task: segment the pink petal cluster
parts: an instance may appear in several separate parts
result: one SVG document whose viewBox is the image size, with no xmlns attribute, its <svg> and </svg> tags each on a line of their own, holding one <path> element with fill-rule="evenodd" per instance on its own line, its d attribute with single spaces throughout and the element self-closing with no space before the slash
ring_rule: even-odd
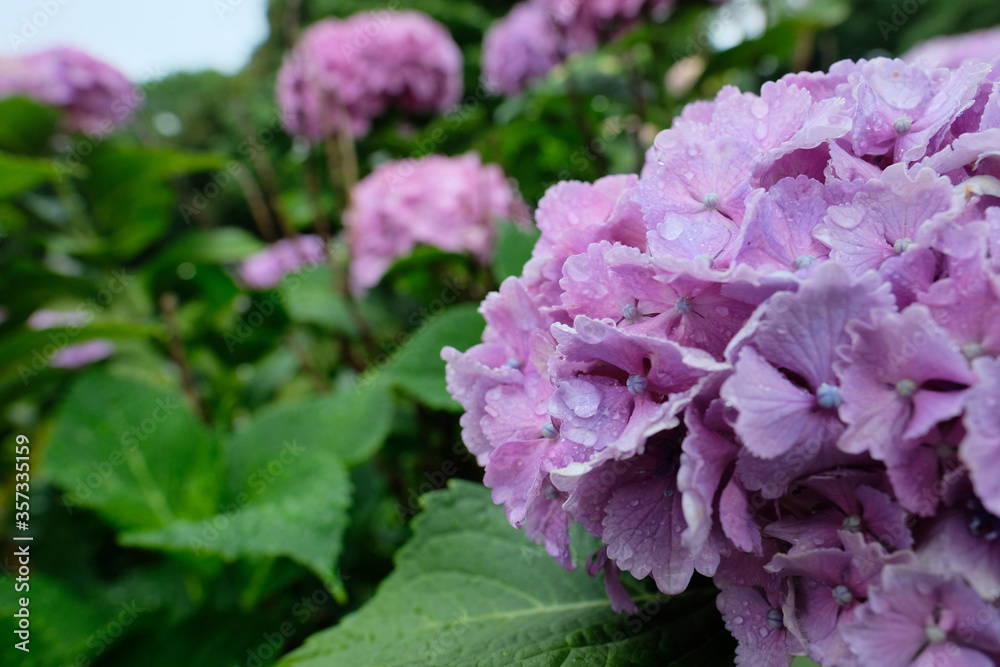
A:
<svg viewBox="0 0 1000 667">
<path fill-rule="evenodd" d="M 344 222 L 351 251 L 350 280 L 352 291 L 359 295 L 378 283 L 394 261 L 411 253 L 418 244 L 426 244 L 446 251 L 460 253 L 469 252 L 485 263 L 492 257 L 495 223 L 499 219 L 522 221 L 527 217 L 525 205 L 497 165 L 482 164 L 479 154 L 472 152 L 456 157 L 432 155 L 418 159 L 384 162 L 353 188 L 351 206 L 344 214 Z"/>
<path fill-rule="evenodd" d="M 252 289 L 259 290 L 269 289 L 277 286 L 285 275 L 297 271 L 303 267 L 322 263 L 326 258 L 325 247 L 321 238 L 315 235 L 301 235 L 291 239 L 281 239 L 244 260 L 238 268 L 238 274 L 245 284 Z"/>
<path fill-rule="evenodd" d="M 426 15 L 415 11 L 361 12 L 346 19 L 325 19 L 309 27 L 278 72 L 276 93 L 286 130 L 316 141 L 348 128 L 357 137 L 369 132 L 371 120 L 391 107 L 414 113 L 443 112 L 456 105 L 462 94 L 462 54 L 446 28 Z"/>
<path fill-rule="evenodd" d="M 63 124 L 67 131 L 106 134 L 126 121 L 138 106 L 142 98 L 140 92 L 115 68 L 84 53 L 70 48 L 57 48 L 21 57 L 0 57 L 0 99 L 15 96 L 24 96 L 44 104 L 65 109 Z"/>
<path fill-rule="evenodd" d="M 495 23 L 486 34 L 483 46 L 483 76 L 485 85 L 492 91 L 510 95 L 520 92 L 530 81 L 541 78 L 552 68 L 574 53 L 592 50 L 622 30 L 632 26 L 645 10 L 663 16 L 672 8 L 673 0 L 527 0 L 516 5 L 507 16 Z"/>
<path fill-rule="evenodd" d="M 569 526 L 576 521 L 605 544 L 589 569 L 602 567 L 614 608 L 635 609 L 615 577 L 620 569 L 652 580 L 667 595 L 683 591 L 696 571 L 715 580 L 726 625 L 739 642 L 738 665 L 785 665 L 791 655 L 807 655 L 824 665 L 990 665 L 1000 660 L 1000 219 L 1000 86 L 989 64 L 967 61 L 950 69 L 883 58 L 834 64 L 828 72 L 791 74 L 751 95 L 727 86 L 713 101 L 690 104 L 656 140 L 642 174 L 556 184 L 535 212 L 541 236 L 521 276 L 509 278 L 480 306 L 487 323 L 482 343 L 464 352 L 445 347 L 448 389 L 463 408 L 463 440 L 485 469 L 484 480 L 513 523 L 570 568 Z"/>
</svg>

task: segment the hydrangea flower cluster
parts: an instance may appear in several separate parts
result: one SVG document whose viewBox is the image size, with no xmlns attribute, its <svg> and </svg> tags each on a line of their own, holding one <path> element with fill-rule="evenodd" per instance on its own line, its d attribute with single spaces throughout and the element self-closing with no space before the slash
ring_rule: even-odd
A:
<svg viewBox="0 0 1000 667">
<path fill-rule="evenodd" d="M 793 74 L 763 86 L 759 95 L 724 87 L 714 101 L 692 103 L 655 141 L 642 174 L 556 184 L 535 212 L 541 236 L 521 276 L 509 278 L 481 304 L 487 324 L 482 343 L 465 352 L 444 348 L 449 391 L 464 408 L 463 437 L 508 518 L 570 568 L 568 528 L 575 520 L 605 544 L 587 569 L 601 569 L 615 609 L 635 609 L 616 576 L 620 570 L 652 579 L 664 594 L 681 593 L 696 572 L 714 578 L 726 626 L 739 641 L 739 665 L 787 665 L 790 655 L 808 655 L 825 665 L 988 665 L 1000 660 L 1000 206 L 1000 70 L 973 61 L 951 68 L 881 58 L 835 63 L 828 72 Z"/>
<path fill-rule="evenodd" d="M 136 101 L 140 99 L 135 88 L 122 73 L 109 65 L 75 49 L 57 48 L 21 57 L 0 57 L 0 99 L 15 96 L 24 96 L 44 104 L 64 109 L 63 127 L 68 131 L 105 134 L 126 121 L 137 107 Z"/>
<path fill-rule="evenodd" d="M 307 265 L 316 265 L 326 260 L 326 251 L 322 239 L 315 235 L 301 235 L 291 239 L 281 239 L 244 260 L 238 268 L 238 274 L 245 284 L 252 289 L 261 290 L 269 289 L 277 286 L 285 275 L 296 271 Z"/>
<path fill-rule="evenodd" d="M 352 292 L 360 295 L 378 283 L 396 259 L 410 254 L 418 244 L 426 244 L 450 252 L 469 252 L 485 263 L 491 258 L 497 219 L 526 222 L 527 209 L 498 166 L 482 163 L 479 154 L 472 152 L 456 157 L 433 155 L 411 160 L 384 162 L 353 188 L 351 204 L 343 219 L 351 252 L 350 279 Z"/>
<path fill-rule="evenodd" d="M 355 137 L 369 132 L 371 120 L 393 106 L 411 113 L 444 112 L 456 105 L 462 94 L 462 54 L 446 28 L 423 13 L 412 11 L 360 12 L 346 19 L 326 19 L 309 26 L 294 49 L 286 58 L 278 74 L 276 92 L 286 129 L 291 133 L 317 140 L 333 135 L 347 124 Z"/>
<path fill-rule="evenodd" d="M 633 25 L 642 13 L 647 11 L 664 17 L 673 5 L 672 0 L 527 0 L 516 5 L 507 16 L 495 23 L 486 34 L 483 46 L 483 69 L 485 85 L 495 92 L 511 95 L 518 93 L 531 81 L 542 77 L 552 68 L 574 53 L 592 50 L 618 32 Z"/>
</svg>

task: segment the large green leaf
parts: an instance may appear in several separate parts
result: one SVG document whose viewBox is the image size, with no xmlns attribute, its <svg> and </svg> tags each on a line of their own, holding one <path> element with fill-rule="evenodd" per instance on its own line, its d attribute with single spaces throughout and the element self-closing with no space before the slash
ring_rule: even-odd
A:
<svg viewBox="0 0 1000 667">
<path fill-rule="evenodd" d="M 580 569 L 568 573 L 548 557 L 534 557 L 538 548 L 509 526 L 501 509 L 493 505 L 486 487 L 454 480 L 447 489 L 423 496 L 425 511 L 414 523 L 414 537 L 397 554 L 397 566 L 367 605 L 335 627 L 309 638 L 304 647 L 288 656 L 282 664 L 315 667 L 390 665 L 394 667 L 472 667 L 524 665 L 535 667 L 581 666 L 707 665 L 732 663 L 733 650 L 715 608 L 713 592 L 694 592 L 673 598 L 648 597 L 638 600 L 640 613 L 631 617 L 614 614 L 600 580 L 591 579 Z"/>
<path fill-rule="evenodd" d="M 391 400 L 382 385 L 374 384 L 359 390 L 347 389 L 309 402 L 275 408 L 261 414 L 231 440 L 228 470 L 228 491 L 219 514 L 203 521 L 179 520 L 159 531 L 126 533 L 121 541 L 128 545 L 216 554 L 226 559 L 286 556 L 311 569 L 339 595 L 343 592 L 334 568 L 341 549 L 352 489 L 344 466 L 367 459 L 384 441 L 392 421 Z"/>
<path fill-rule="evenodd" d="M 201 519 L 214 513 L 219 493 L 217 447 L 177 392 L 153 387 L 102 372 L 90 372 L 74 385 L 58 411 L 44 462 L 47 473 L 65 491 L 67 508 L 79 505 L 95 509 L 111 523 L 121 529 L 155 529 L 178 519 Z"/>
<path fill-rule="evenodd" d="M 429 320 L 400 346 L 383 346 L 384 358 L 375 359 L 375 368 L 384 367 L 384 379 L 429 407 L 445 410 L 460 410 L 460 406 L 452 399 L 446 388 L 444 370 L 445 364 L 440 355 L 443 346 L 451 346 L 464 350 L 480 341 L 485 322 L 474 304 L 463 304 L 447 310 Z"/>
</svg>

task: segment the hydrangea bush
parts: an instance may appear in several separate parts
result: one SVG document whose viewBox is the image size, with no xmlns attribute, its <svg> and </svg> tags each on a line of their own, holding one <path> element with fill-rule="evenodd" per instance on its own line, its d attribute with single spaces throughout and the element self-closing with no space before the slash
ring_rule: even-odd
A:
<svg viewBox="0 0 1000 667">
<path fill-rule="evenodd" d="M 360 12 L 346 19 L 325 19 L 309 26 L 278 72 L 276 92 L 284 123 L 289 132 L 316 140 L 336 134 L 347 126 L 354 136 L 363 136 L 368 132 L 372 120 L 393 106 L 410 113 L 445 112 L 458 103 L 462 93 L 462 53 L 444 26 L 424 14 L 414 11 Z"/>
<path fill-rule="evenodd" d="M 576 521 L 604 544 L 587 568 L 604 571 L 606 588 L 616 610 L 636 609 L 617 576 L 620 570 L 651 579 L 666 595 L 683 592 L 696 572 L 714 579 L 726 626 L 739 642 L 738 663 L 750 665 L 786 665 L 789 655 L 808 655 L 826 665 L 993 664 L 1000 649 L 1000 375 L 1000 83 L 996 60 L 941 67 L 918 52 L 911 61 L 883 59 L 837 62 L 827 72 L 791 74 L 750 95 L 726 86 L 713 101 L 692 103 L 654 142 L 641 175 L 608 176 L 593 183 L 562 182 L 549 189 L 535 213 L 541 236 L 521 276 L 508 278 L 479 309 L 488 323 L 481 343 L 464 352 L 445 347 L 449 391 L 464 406 L 463 437 L 509 520 L 570 569 L 569 528 Z"/>
<path fill-rule="evenodd" d="M 66 113 L 61 123 L 67 131 L 105 134 L 129 119 L 136 107 L 137 91 L 121 72 L 109 65 L 81 51 L 63 47 L 24 56 L 0 57 L 0 99 L 16 96 L 24 96 L 41 103 L 63 109 Z"/>
</svg>

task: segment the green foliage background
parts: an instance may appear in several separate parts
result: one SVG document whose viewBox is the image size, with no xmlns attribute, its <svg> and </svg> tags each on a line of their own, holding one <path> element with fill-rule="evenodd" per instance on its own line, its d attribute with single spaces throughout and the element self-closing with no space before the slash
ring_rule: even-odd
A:
<svg viewBox="0 0 1000 667">
<path fill-rule="evenodd" d="M 734 650 L 716 611 L 709 581 L 668 602 L 646 582 L 627 581 L 641 608 L 638 617 L 613 615 L 599 580 L 564 571 L 508 524 L 483 487 L 481 471 L 460 441 L 459 408 L 446 393 L 439 351 L 444 344 L 464 349 L 478 341 L 484 324 L 475 306 L 507 276 L 519 273 L 537 234 L 505 223 L 491 266 L 425 247 L 399 263 L 367 298 L 356 304 L 343 289 L 346 248 L 335 244 L 330 262 L 289 275 L 276 290 L 251 292 L 234 277 L 237 263 L 282 235 L 339 229 L 345 192 L 327 168 L 326 146 L 303 146 L 280 130 L 273 97 L 274 73 L 302 27 L 321 18 L 386 7 L 384 3 L 359 0 L 272 2 L 270 36 L 239 75 L 177 74 L 145 83 L 146 102 L 131 125 L 111 138 L 59 137 L 56 113 L 22 99 L 0 100 L 0 303 L 6 310 L 0 338 L 0 663 L 15 665 L 339 665 L 724 665 Z M 994 0 L 765 3 L 766 30 L 720 51 L 706 39 L 722 9 L 698 2 L 680 2 L 668 23 L 642 25 L 595 53 L 573 58 L 522 95 L 506 99 L 487 95 L 478 86 L 482 34 L 512 3 L 457 0 L 409 0 L 394 6 L 423 10 L 449 27 L 465 56 L 466 100 L 453 114 L 431 118 L 384 116 L 357 146 L 362 176 L 383 160 L 476 150 L 511 176 L 532 206 L 552 183 L 637 170 L 653 137 L 691 100 L 710 97 L 728 83 L 750 91 L 790 70 L 826 68 L 837 59 L 901 53 L 922 38 L 1000 24 L 1000 6 Z M 19 433 L 31 439 L 31 654 L 12 648 L 16 566 L 13 541 L 14 440 Z M 118 351 L 109 359 L 79 372 L 53 368 L 47 361 L 55 349 L 94 338 L 112 339 Z M 42 306 L 81 312 L 85 325 L 34 332 L 24 322 Z M 685 57 L 699 57 L 705 70 L 683 90 L 667 90 L 667 70 Z M 156 129 L 167 112 L 180 120 L 180 132 L 169 137 Z"/>
</svg>

